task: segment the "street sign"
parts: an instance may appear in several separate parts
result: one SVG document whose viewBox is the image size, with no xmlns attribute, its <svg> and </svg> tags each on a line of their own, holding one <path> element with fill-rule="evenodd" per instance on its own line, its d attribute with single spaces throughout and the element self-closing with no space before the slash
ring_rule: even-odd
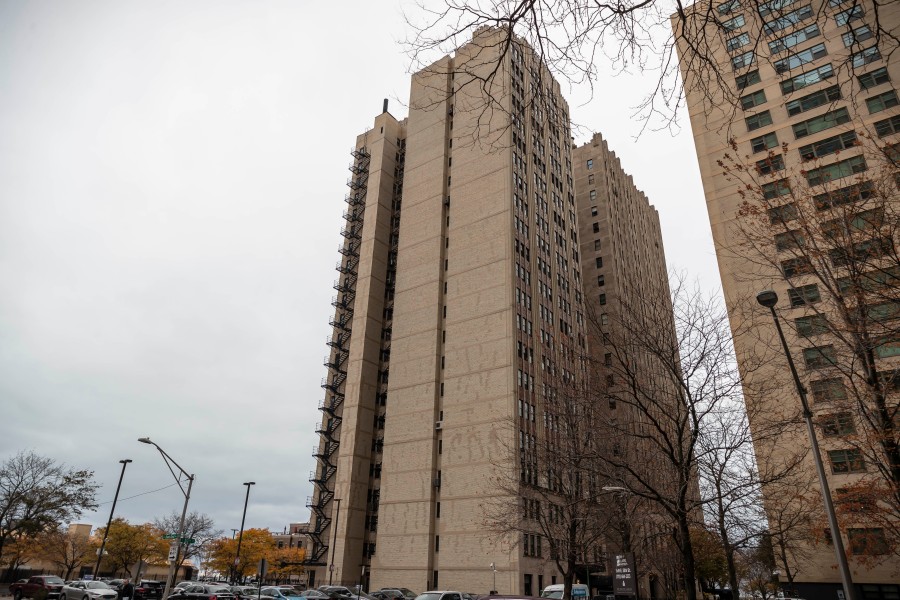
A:
<svg viewBox="0 0 900 600">
<path fill-rule="evenodd" d="M 257 572 L 259 579 L 262 580 L 266 577 L 267 573 L 268 567 L 267 559 L 263 558 L 259 561 Z"/>
<path fill-rule="evenodd" d="M 177 556 L 178 549 L 178 545 L 173 543 L 170 546 L 168 557 L 169 562 L 170 561 L 175 561 L 175 560 Z"/>
<path fill-rule="evenodd" d="M 178 534 L 174 533 L 167 533 L 162 536 L 163 539 L 176 539 L 178 538 Z"/>
<path fill-rule="evenodd" d="M 181 542 L 184 544 L 193 544 L 197 541 L 195 539 L 191 538 L 181 538 Z"/>
</svg>

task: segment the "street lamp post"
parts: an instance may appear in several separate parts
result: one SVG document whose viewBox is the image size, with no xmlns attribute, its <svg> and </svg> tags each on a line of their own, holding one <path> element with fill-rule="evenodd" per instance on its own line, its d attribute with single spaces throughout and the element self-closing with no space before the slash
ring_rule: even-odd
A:
<svg viewBox="0 0 900 600">
<path fill-rule="evenodd" d="M 602 490 L 615 495 L 622 510 L 622 525 L 621 529 L 622 541 L 622 552 L 625 554 L 632 554 L 634 574 L 635 600 L 640 600 L 640 583 L 637 568 L 637 562 L 633 555 L 632 542 L 630 524 L 627 515 L 627 502 L 626 495 L 632 493 L 627 488 L 620 486 L 603 486 Z"/>
<path fill-rule="evenodd" d="M 252 481 L 248 482 L 244 482 L 243 485 L 247 487 L 246 492 L 241 525 L 236 552 L 236 556 L 234 561 L 232 583 L 234 583 L 238 575 L 238 567 L 240 560 L 240 555 L 242 539 L 245 522 L 247 507 L 249 498 L 250 486 L 255 485 L 255 482 Z"/>
<path fill-rule="evenodd" d="M 812 414 L 808 402 L 806 389 L 802 384 L 787 344 L 775 309 L 778 299 L 777 293 L 769 289 L 758 293 L 756 297 L 758 303 L 764 307 L 769 309 L 776 327 L 802 406 L 802 412 L 811 446 L 812 454 L 819 480 L 825 509 L 832 534 L 833 544 L 846 600 L 855 600 L 856 596 L 833 503 L 812 419 Z"/>
<path fill-rule="evenodd" d="M 185 519 L 191 491 L 194 475 L 188 473 L 157 444 L 148 437 L 143 437 L 138 439 L 139 442 L 152 445 L 158 450 L 167 466 L 175 479 L 185 498 L 182 514 L 180 520 L 177 542 L 176 558 L 172 560 L 167 577 L 165 589 L 162 598 L 168 598 L 173 584 L 173 579 L 177 566 L 178 558 L 181 554 L 183 540 Z M 181 474 L 187 479 L 188 484 L 186 491 L 182 484 Z M 181 475 L 176 475 L 171 465 L 173 465 L 179 470 Z"/>
<path fill-rule="evenodd" d="M 119 461 L 122 465 L 122 467 L 109 518 L 102 540 L 98 555 L 97 562 L 94 571 L 94 577 L 96 578 L 99 574 L 99 569 L 109 532 L 122 482 L 127 464 L 131 463 L 132 459 L 124 459 Z"/>
</svg>

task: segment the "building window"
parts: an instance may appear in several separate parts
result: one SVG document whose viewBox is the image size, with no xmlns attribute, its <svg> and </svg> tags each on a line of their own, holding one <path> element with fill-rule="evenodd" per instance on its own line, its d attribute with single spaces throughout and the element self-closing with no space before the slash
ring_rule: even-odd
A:
<svg viewBox="0 0 900 600">
<path fill-rule="evenodd" d="M 774 236 L 776 250 L 781 251 L 790 250 L 798 248 L 802 248 L 805 244 L 805 239 L 802 233 L 798 229 L 785 232 L 779 233 Z"/>
<path fill-rule="evenodd" d="M 881 55 L 877 46 L 873 46 L 854 53 L 851 56 L 853 68 L 858 68 L 875 61 L 881 59 Z"/>
<path fill-rule="evenodd" d="M 882 138 L 897 132 L 900 131 L 900 115 L 899 115 L 876 122 L 874 125 L 877 135 Z"/>
<path fill-rule="evenodd" d="M 765 17 L 774 12 L 782 13 L 785 9 L 793 4 L 798 0 L 770 0 L 759 5 L 757 9 L 759 13 L 760 17 Z"/>
<path fill-rule="evenodd" d="M 589 195 L 590 199 L 592 200 L 596 200 L 597 194 L 596 190 L 590 190 Z"/>
<path fill-rule="evenodd" d="M 748 110 L 756 106 L 763 104 L 767 101 L 764 90 L 760 90 L 741 97 L 740 101 L 743 109 Z"/>
<path fill-rule="evenodd" d="M 873 97 L 866 99 L 866 104 L 870 114 L 876 113 L 898 105 L 898 98 L 894 90 L 890 90 L 888 91 Z"/>
<path fill-rule="evenodd" d="M 602 257 L 596 257 L 596 268 L 602 268 L 603 266 L 603 261 Z"/>
<path fill-rule="evenodd" d="M 842 107 L 819 116 L 792 125 L 792 129 L 794 134 L 797 139 L 849 122 L 850 118 L 847 109 Z"/>
<path fill-rule="evenodd" d="M 440 539 L 439 535 L 436 535 L 435 538 L 434 545 L 434 549 L 435 553 L 438 553 L 440 549 Z"/>
<path fill-rule="evenodd" d="M 780 86 L 783 94 L 788 94 L 832 77 L 835 73 L 831 64 L 827 64 L 822 66 L 800 74 L 796 76 L 781 82 Z"/>
<path fill-rule="evenodd" d="M 596 251 L 600 251 L 601 249 L 601 240 L 597 239 L 599 240 L 594 240 L 594 250 Z"/>
<path fill-rule="evenodd" d="M 810 284 L 794 288 L 789 288 L 788 291 L 791 307 L 803 306 L 817 302 L 821 300 L 820 294 L 817 284 Z"/>
<path fill-rule="evenodd" d="M 588 179 L 588 184 L 594 184 L 595 181 L 594 174 L 589 174 Z"/>
<path fill-rule="evenodd" d="M 880 340 L 875 348 L 875 353 L 878 358 L 888 358 L 900 356 L 900 339 L 894 338 L 885 338 Z"/>
<path fill-rule="evenodd" d="M 812 199 L 817 210 L 822 211 L 830 209 L 830 208 L 856 202 L 870 198 L 874 195 L 874 187 L 871 181 L 866 181 L 861 183 L 848 186 L 820 194 L 815 195 Z"/>
<path fill-rule="evenodd" d="M 850 552 L 854 555 L 884 555 L 890 553 L 890 549 L 885 536 L 883 529 L 879 528 L 850 528 L 848 531 L 848 539 L 850 543 Z"/>
<path fill-rule="evenodd" d="M 586 162 L 586 166 L 588 170 L 592 170 L 593 166 L 593 159 L 588 159 Z"/>
<path fill-rule="evenodd" d="M 824 435 L 832 437 L 837 436 L 850 435 L 856 432 L 851 412 L 842 412 L 833 414 L 825 415 L 821 417 L 820 424 Z"/>
<path fill-rule="evenodd" d="M 856 133 L 851 131 L 840 135 L 830 137 L 815 143 L 803 146 L 798 149 L 802 160 L 806 161 L 811 160 L 832 154 L 858 145 L 857 137 Z"/>
<path fill-rule="evenodd" d="M 591 206 L 591 215 L 592 217 L 596 217 L 598 214 L 598 210 L 597 206 Z"/>
<path fill-rule="evenodd" d="M 824 403 L 845 400 L 847 396 L 845 387 L 841 378 L 825 378 L 827 379 L 815 380 L 810 381 L 810 389 L 813 399 L 817 403 Z"/>
<path fill-rule="evenodd" d="M 730 13 L 734 11 L 735 9 L 740 8 L 740 0 L 727 0 L 722 3 L 717 5 L 717 11 L 719 15 L 725 15 Z M 553 583 L 555 583 L 555 577 Z"/>
<path fill-rule="evenodd" d="M 769 218 L 770 224 L 786 224 L 786 223 L 797 219 L 799 215 L 795 204 L 791 203 L 785 205 L 769 208 L 767 212 Z"/>
<path fill-rule="evenodd" d="M 761 82 L 761 78 L 758 70 L 755 70 L 736 77 L 736 84 L 738 89 L 741 90 Z"/>
<path fill-rule="evenodd" d="M 836 14 L 834 18 L 838 26 L 843 26 L 856 19 L 862 18 L 864 12 L 861 5 L 856 5 L 849 9 Z"/>
<path fill-rule="evenodd" d="M 600 274 L 597 278 L 598 287 L 602 287 L 605 286 L 605 276 Z"/>
<path fill-rule="evenodd" d="M 804 20 L 811 17 L 813 14 L 811 7 L 807 5 L 784 15 L 776 19 L 764 23 L 763 30 L 767 35 L 771 35 L 777 32 L 798 24 Z"/>
<path fill-rule="evenodd" d="M 604 326 L 608 325 L 609 318 L 607 313 L 602 313 L 600 316 L 600 321 L 602 326 Z"/>
<path fill-rule="evenodd" d="M 761 152 L 778 146 L 778 142 L 777 135 L 773 132 L 762 136 L 751 139 L 751 149 L 753 153 Z"/>
<path fill-rule="evenodd" d="M 729 52 L 736 50 L 750 43 L 750 37 L 748 33 L 742 33 L 726 40 L 726 47 Z"/>
<path fill-rule="evenodd" d="M 785 168 L 783 156 L 779 154 L 771 156 L 756 162 L 756 169 L 759 175 L 769 175 L 777 171 L 783 170 Z"/>
<path fill-rule="evenodd" d="M 865 462 L 859 449 L 842 449 L 838 450 L 827 451 L 832 467 L 832 472 L 836 474 L 866 472 Z"/>
<path fill-rule="evenodd" d="M 824 43 L 821 43 L 791 55 L 774 63 L 776 73 L 782 73 L 794 69 L 803 65 L 814 61 L 827 55 Z"/>
<path fill-rule="evenodd" d="M 606 294 L 600 294 L 599 296 L 599 300 L 598 300 L 600 305 L 606 305 L 607 301 Z"/>
<path fill-rule="evenodd" d="M 867 40 L 873 38 L 873 33 L 868 25 L 863 25 L 841 35 L 845 47 L 849 47 Z"/>
<path fill-rule="evenodd" d="M 751 50 L 738 55 L 732 58 L 732 65 L 734 70 L 738 70 L 746 67 L 752 65 L 755 61 L 755 53 Z"/>
<path fill-rule="evenodd" d="M 593 233 L 599 233 L 600 231 L 599 223 L 598 222 L 594 222 L 592 226 Z"/>
<path fill-rule="evenodd" d="M 761 188 L 764 198 L 768 200 L 781 196 L 789 195 L 791 193 L 791 189 L 789 183 L 785 178 L 777 181 L 764 184 Z"/>
<path fill-rule="evenodd" d="M 841 99 L 842 97 L 839 86 L 834 85 L 786 103 L 786 107 L 790 117 L 830 103 Z"/>
<path fill-rule="evenodd" d="M 814 369 L 829 367 L 836 364 L 836 357 L 833 345 L 826 345 L 817 347 L 807 348 L 802 351 L 807 368 Z"/>
<path fill-rule="evenodd" d="M 858 78 L 860 85 L 863 89 L 867 89 L 889 82 L 890 78 L 886 67 L 882 67 L 873 71 L 858 76 Z"/>
<path fill-rule="evenodd" d="M 864 156 L 856 156 L 828 165 L 807 171 L 806 176 L 809 185 L 813 186 L 863 172 L 867 169 L 867 167 Z"/>
<path fill-rule="evenodd" d="M 737 15 L 737 16 L 729 20 L 722 22 L 723 28 L 727 31 L 733 31 L 742 27 L 745 25 L 745 17 L 742 15 Z"/>
<path fill-rule="evenodd" d="M 746 117 L 745 121 L 748 131 L 752 131 L 771 124 L 773 121 L 769 110 Z"/>
<path fill-rule="evenodd" d="M 807 40 L 820 36 L 820 30 L 816 24 L 812 24 L 805 28 L 769 42 L 769 49 L 771 54 L 777 54 L 793 47 Z"/>
</svg>

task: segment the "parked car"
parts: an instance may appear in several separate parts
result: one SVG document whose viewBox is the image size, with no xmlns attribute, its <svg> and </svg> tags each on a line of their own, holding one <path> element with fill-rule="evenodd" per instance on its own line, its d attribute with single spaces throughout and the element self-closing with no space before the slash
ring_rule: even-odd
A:
<svg viewBox="0 0 900 600">
<path fill-rule="evenodd" d="M 331 597 L 327 594 L 317 589 L 309 589 L 301 592 L 301 596 L 312 600 L 325 600 Z"/>
<path fill-rule="evenodd" d="M 298 591 L 289 586 L 284 587 L 268 586 L 261 589 L 262 594 L 278 600 L 300 600 L 305 597 Z"/>
<path fill-rule="evenodd" d="M 124 584 L 125 580 L 120 578 L 115 578 L 117 579 L 112 579 L 105 581 L 110 587 L 118 592 L 120 592 Z"/>
<path fill-rule="evenodd" d="M 356 592 L 344 586 L 323 585 L 318 588 L 320 592 L 321 591 L 327 594 L 337 594 L 346 598 L 356 597 Z"/>
<path fill-rule="evenodd" d="M 562 598 L 564 590 L 564 584 L 552 584 L 544 588 L 540 595 L 543 598 L 548 598 L 554 600 Z M 571 589 L 571 595 L 573 599 L 580 598 L 587 599 L 590 593 L 587 584 L 581 584 L 573 583 Z"/>
<path fill-rule="evenodd" d="M 247 600 L 259 598 L 262 600 L 273 600 L 272 597 L 262 593 L 260 589 L 254 586 L 231 586 L 230 589 L 236 598 L 240 600 L 246 599 Z"/>
<path fill-rule="evenodd" d="M 457 591 L 427 591 L 418 595 L 415 600 L 462 600 L 462 593 Z"/>
<path fill-rule="evenodd" d="M 118 598 L 118 592 L 109 586 L 106 582 L 98 581 L 74 581 L 62 587 L 59 598 L 62 600 L 114 600 Z"/>
<path fill-rule="evenodd" d="M 228 585 L 218 584 L 199 584 L 195 582 L 191 582 L 186 588 L 177 589 L 168 597 L 174 600 L 235 600 L 235 596 L 232 593 Z"/>
<path fill-rule="evenodd" d="M 387 600 L 393 598 L 397 598 L 401 600 L 414 600 L 419 595 L 407 588 L 401 588 L 382 588 L 377 591 L 382 595 L 382 600 Z M 372 596 L 376 595 L 373 592 Z"/>
<path fill-rule="evenodd" d="M 57 599 L 65 582 L 60 577 L 51 575 L 40 575 L 31 577 L 26 580 L 21 580 L 9 586 L 9 592 L 15 600 L 20 600 L 24 598 Z"/>
<path fill-rule="evenodd" d="M 135 585 L 134 594 L 134 600 L 157 600 L 161 599 L 164 590 L 165 584 L 162 582 L 154 580 L 141 580 L 140 585 Z"/>
</svg>

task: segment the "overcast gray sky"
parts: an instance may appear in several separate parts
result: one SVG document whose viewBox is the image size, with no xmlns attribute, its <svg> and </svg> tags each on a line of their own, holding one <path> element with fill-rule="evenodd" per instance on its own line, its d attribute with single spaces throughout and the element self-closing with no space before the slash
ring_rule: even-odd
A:
<svg viewBox="0 0 900 600">
<path fill-rule="evenodd" d="M 350 148 L 380 110 L 383 97 L 406 99 L 409 63 L 397 41 L 409 35 L 398 0 L 125 2 L 4 0 L 0 5 L 0 460 L 28 448 L 78 468 L 93 469 L 101 486 L 99 512 L 85 515 L 80 522 L 105 524 L 123 458 L 130 458 L 116 514 L 138 523 L 181 508 L 182 496 L 174 483 L 157 452 L 136 439 L 148 435 L 197 477 L 190 508 L 210 514 L 225 531 L 240 525 L 245 480 L 254 480 L 246 526 L 279 529 L 305 519 L 322 377 Z M 589 102 L 586 89 L 568 90 L 572 119 L 602 133 L 660 212 L 669 263 L 715 289 L 718 278 L 689 123 L 676 135 L 649 132 L 634 142 L 641 125 L 628 116 L 654 82 L 651 74 L 602 79 Z M 402 119 L 406 110 L 392 99 L 391 112 Z"/>
</svg>

